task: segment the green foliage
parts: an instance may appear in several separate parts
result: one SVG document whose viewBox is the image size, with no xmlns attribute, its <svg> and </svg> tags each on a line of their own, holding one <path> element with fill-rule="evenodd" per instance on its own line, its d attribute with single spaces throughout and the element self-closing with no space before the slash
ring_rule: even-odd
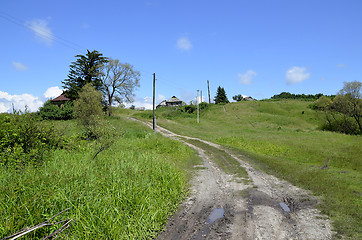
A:
<svg viewBox="0 0 362 240">
<path fill-rule="evenodd" d="M 101 102 L 102 100 L 102 94 L 98 91 L 88 82 L 82 89 L 79 94 L 79 98 L 75 101 L 74 106 L 74 112 L 77 119 L 81 125 L 85 128 L 86 132 L 86 136 L 89 138 L 99 138 L 101 134 L 100 131 L 102 123 L 103 114 Z"/>
<path fill-rule="evenodd" d="M 127 63 L 120 63 L 118 59 L 109 59 L 108 63 L 103 64 L 100 77 L 102 81 L 103 87 L 103 91 L 108 108 L 108 113 L 110 117 L 112 113 L 112 105 L 114 101 L 118 102 L 120 104 L 124 102 L 133 102 L 134 90 L 139 86 L 140 76 L 140 72 L 135 70 L 131 64 Z"/>
<path fill-rule="evenodd" d="M 238 102 L 243 100 L 244 99 L 242 95 L 240 94 L 233 96 L 232 99 Z"/>
<path fill-rule="evenodd" d="M 86 55 L 76 55 L 77 60 L 70 65 L 70 70 L 68 76 L 68 78 L 62 81 L 64 89 L 67 89 L 66 94 L 67 97 L 73 100 L 77 99 L 79 92 L 87 83 L 91 83 L 98 91 L 102 90 L 103 86 L 102 82 L 100 78 L 101 66 L 109 60 L 102 56 L 103 55 L 94 49 L 91 53 L 88 49 Z"/>
<path fill-rule="evenodd" d="M 327 97 L 322 97 L 315 102 L 311 107 L 314 109 L 322 111 L 325 113 L 326 120 L 327 122 L 322 125 L 322 129 L 350 134 L 362 134 L 362 93 L 361 95 L 362 83 L 355 81 L 353 82 L 345 82 L 344 87 L 339 93 L 333 100 L 333 101 Z"/>
<path fill-rule="evenodd" d="M 0 215 L 2 220 L 0 224 L 0 239 L 28 226 L 32 226 L 44 221 L 55 214 L 69 207 L 69 211 L 65 212 L 62 217 L 76 220 L 69 230 L 69 239 L 148 239 L 155 238 L 158 232 L 162 230 L 170 214 L 176 210 L 179 203 L 186 193 L 186 181 L 184 172 L 179 169 L 188 169 L 198 161 L 193 151 L 181 143 L 167 139 L 159 135 L 154 135 L 152 131 L 141 124 L 119 118 L 109 118 L 116 131 L 124 132 L 123 136 L 115 138 L 112 147 L 102 152 L 96 159 L 92 160 L 98 143 L 94 141 L 75 142 L 80 146 L 70 151 L 66 149 L 57 150 L 53 152 L 52 159 L 37 169 L 27 167 L 22 174 L 6 169 L 0 168 Z M 76 130 L 75 121 L 56 121 L 56 128 Z M 45 227 L 32 234 L 27 235 L 27 239 L 40 239 L 51 231 Z"/>
<path fill-rule="evenodd" d="M 205 102 L 201 102 L 199 105 L 199 109 L 202 110 L 208 108 L 209 104 Z"/>
<path fill-rule="evenodd" d="M 17 112 L 13 114 L 0 114 L 0 165 L 6 166 L 17 169 L 23 168 L 28 165 L 40 165 L 49 157 L 48 153 L 50 149 L 59 145 L 61 141 L 60 137 L 56 135 L 52 127 L 41 123 L 35 114 Z"/>
<path fill-rule="evenodd" d="M 215 104 L 225 103 L 229 103 L 229 101 L 226 94 L 225 89 L 220 86 L 217 88 L 217 92 L 216 95 L 214 99 Z"/>
<path fill-rule="evenodd" d="M 159 117 L 157 123 L 179 134 L 196 137 L 220 144 L 233 149 L 233 153 L 239 154 L 241 158 L 257 167 L 262 168 L 266 171 L 287 180 L 296 185 L 309 190 L 323 199 L 319 208 L 332 219 L 334 228 L 339 233 L 350 239 L 361 239 L 362 232 L 360 226 L 362 214 L 360 205 L 362 189 L 360 180 L 362 170 L 361 153 L 362 137 L 318 130 L 320 126 L 324 121 L 325 117 L 324 112 L 314 111 L 308 107 L 309 102 L 301 100 L 281 100 L 279 101 L 246 101 L 228 104 L 223 106 L 211 104 L 202 116 L 202 121 L 198 124 L 191 118 L 173 118 L 173 121 Z M 320 169 L 328 161 L 328 168 Z"/>
<path fill-rule="evenodd" d="M 181 110 L 182 111 L 188 113 L 192 113 L 196 111 L 197 110 L 197 106 L 193 105 L 186 105 L 182 107 Z"/>
<path fill-rule="evenodd" d="M 44 105 L 39 109 L 38 113 L 41 118 L 47 120 L 68 120 L 73 118 L 73 103 L 69 101 L 60 106 L 53 104 L 49 100 L 44 103 Z"/>
<path fill-rule="evenodd" d="M 314 94 L 316 95 L 310 94 L 292 94 L 288 92 L 283 92 L 281 93 L 273 96 L 270 98 L 275 100 L 282 99 L 295 99 L 312 100 L 316 100 L 325 95 L 321 94 L 323 93 Z"/>
</svg>

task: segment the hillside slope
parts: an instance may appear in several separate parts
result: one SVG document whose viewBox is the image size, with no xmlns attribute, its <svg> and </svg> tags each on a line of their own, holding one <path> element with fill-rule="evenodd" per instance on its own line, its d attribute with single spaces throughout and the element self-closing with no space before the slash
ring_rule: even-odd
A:
<svg viewBox="0 0 362 240">
<path fill-rule="evenodd" d="M 323 115 L 308 108 L 311 102 L 295 100 L 288 100 L 284 101 L 267 101 L 241 102 L 224 105 L 212 105 L 200 113 L 200 123 L 196 124 L 196 114 L 183 113 L 174 109 L 163 109 L 157 110 L 157 123 L 177 133 L 204 139 L 229 147 L 250 157 L 252 164 L 266 171 L 311 191 L 325 199 L 319 208 L 334 220 L 334 228 L 340 234 L 353 238 L 357 238 L 361 236 L 360 224 L 362 220 L 361 215 L 361 200 L 362 188 L 361 184 L 362 142 L 361 136 L 352 136 L 336 133 L 321 131 L 317 129 L 324 120 Z M 150 113 L 145 112 L 139 115 L 148 118 Z"/>
</svg>

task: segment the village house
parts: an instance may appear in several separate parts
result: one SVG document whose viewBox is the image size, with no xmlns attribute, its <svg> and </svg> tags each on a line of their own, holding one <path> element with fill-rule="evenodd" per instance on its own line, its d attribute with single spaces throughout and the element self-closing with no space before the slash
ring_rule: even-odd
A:
<svg viewBox="0 0 362 240">
<path fill-rule="evenodd" d="M 49 101 L 51 102 L 51 103 L 60 107 L 62 107 L 65 103 L 66 102 L 70 101 L 72 100 L 66 97 L 64 91 L 61 95 Z"/>
<path fill-rule="evenodd" d="M 166 107 L 181 106 L 185 105 L 185 103 L 181 100 L 174 96 L 172 97 L 168 100 L 164 100 L 159 104 L 158 104 L 156 108 L 162 107 Z"/>
</svg>

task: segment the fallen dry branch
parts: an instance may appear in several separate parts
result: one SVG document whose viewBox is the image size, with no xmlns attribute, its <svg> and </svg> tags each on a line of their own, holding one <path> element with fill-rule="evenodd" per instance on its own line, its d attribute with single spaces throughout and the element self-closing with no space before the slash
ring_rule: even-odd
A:
<svg viewBox="0 0 362 240">
<path fill-rule="evenodd" d="M 14 240 L 19 238 L 27 234 L 45 226 L 54 226 L 59 224 L 64 223 L 61 227 L 52 233 L 43 238 L 44 239 L 48 239 L 57 238 L 59 234 L 71 226 L 71 224 L 73 221 L 73 219 L 62 220 L 57 222 L 52 222 L 53 219 L 66 211 L 70 209 L 71 208 L 68 208 L 56 214 L 47 220 L 43 222 L 32 227 L 27 227 L 21 231 L 17 232 L 10 236 L 4 238 L 1 240 L 8 240 L 6 239 Z"/>
</svg>

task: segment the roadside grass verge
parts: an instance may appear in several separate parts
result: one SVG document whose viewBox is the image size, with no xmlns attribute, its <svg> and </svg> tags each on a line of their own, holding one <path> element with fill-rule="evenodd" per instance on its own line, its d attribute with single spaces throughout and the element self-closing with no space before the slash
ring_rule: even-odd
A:
<svg viewBox="0 0 362 240">
<path fill-rule="evenodd" d="M 111 147 L 103 151 L 93 160 L 94 155 L 99 146 L 96 142 L 81 141 L 73 140 L 77 147 L 60 149 L 54 151 L 51 158 L 41 166 L 25 168 L 23 172 L 19 172 L 4 168 L 0 168 L 0 239 L 28 226 L 32 226 L 44 221 L 55 214 L 69 207 L 71 209 L 63 214 L 62 218 L 71 218 L 77 221 L 71 226 L 69 238 L 74 239 L 145 239 L 154 238 L 163 227 L 169 215 L 177 209 L 178 205 L 187 192 L 187 179 L 186 170 L 197 164 L 199 160 L 194 151 L 179 142 L 167 139 L 159 135 L 154 135 L 151 130 L 138 123 L 115 117 L 108 119 L 121 134 L 113 143 Z M 27 239 L 37 239 L 45 236 L 53 230 L 45 227 L 27 235 Z M 59 128 L 68 128 L 66 136 L 73 139 L 70 129 L 77 129 L 75 122 L 71 121 L 60 122 Z"/>
<path fill-rule="evenodd" d="M 309 190 L 314 194 L 321 197 L 322 202 L 318 207 L 333 220 L 334 229 L 337 233 L 336 237 L 343 236 L 352 239 L 362 239 L 362 233 L 361 225 L 362 219 L 362 186 L 361 182 L 362 176 L 362 137 L 323 131 L 318 129 L 325 117 L 320 113 L 311 110 L 308 106 L 312 102 L 295 100 L 286 100 L 284 101 L 262 101 L 233 103 L 222 106 L 218 105 L 212 105 L 200 113 L 200 123 L 196 124 L 196 115 L 183 116 L 185 114 L 176 115 L 173 110 L 172 118 L 168 117 L 167 110 L 157 112 L 157 123 L 179 134 L 200 138 L 231 148 L 243 155 L 250 163 L 294 184 Z M 147 112 L 141 113 L 146 116 Z"/>
</svg>

